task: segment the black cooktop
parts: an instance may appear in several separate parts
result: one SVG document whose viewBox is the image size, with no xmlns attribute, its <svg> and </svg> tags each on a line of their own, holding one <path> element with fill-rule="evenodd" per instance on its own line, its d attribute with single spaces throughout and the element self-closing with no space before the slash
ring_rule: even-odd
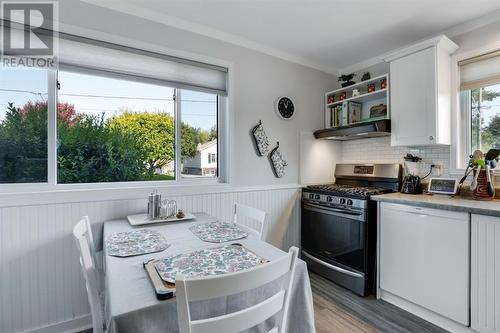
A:
<svg viewBox="0 0 500 333">
<path fill-rule="evenodd" d="M 375 195 L 391 192 L 391 190 L 389 189 L 373 187 L 367 187 L 347 185 L 333 184 L 323 184 L 319 185 L 313 185 L 307 186 L 308 190 L 316 191 L 332 195 L 344 196 L 361 197 L 365 198 L 370 196 Z"/>
</svg>

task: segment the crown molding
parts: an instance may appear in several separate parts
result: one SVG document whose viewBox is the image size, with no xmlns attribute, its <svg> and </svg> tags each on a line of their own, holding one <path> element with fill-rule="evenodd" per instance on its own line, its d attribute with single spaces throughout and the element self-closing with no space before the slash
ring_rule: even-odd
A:
<svg viewBox="0 0 500 333">
<path fill-rule="evenodd" d="M 490 13 L 474 19 L 468 21 L 454 26 L 441 33 L 449 37 L 455 37 L 467 33 L 485 26 L 495 22 L 500 21 L 500 10 L 497 10 Z"/>
<path fill-rule="evenodd" d="M 500 10 L 498 10 L 488 14 L 466 22 L 456 25 L 435 35 L 444 35 L 452 38 L 475 30 L 487 25 L 493 23 L 500 21 Z M 367 68 L 380 63 L 384 62 L 384 59 L 397 50 L 402 49 L 409 46 L 404 46 L 406 47 L 398 48 L 393 50 L 370 58 L 354 64 L 345 67 L 339 70 L 336 74 L 337 75 L 356 72 Z M 418 40 L 415 44 L 420 42 Z"/>
<path fill-rule="evenodd" d="M 200 24 L 192 22 L 166 14 L 156 12 L 132 5 L 117 1 L 83 0 L 81 1 L 100 7 L 112 10 L 141 18 L 168 26 L 187 31 L 222 41 L 252 50 L 284 60 L 318 70 L 329 74 L 336 75 L 338 71 L 336 69 L 316 63 L 305 58 L 254 41 L 234 34 L 229 33 Z"/>
</svg>

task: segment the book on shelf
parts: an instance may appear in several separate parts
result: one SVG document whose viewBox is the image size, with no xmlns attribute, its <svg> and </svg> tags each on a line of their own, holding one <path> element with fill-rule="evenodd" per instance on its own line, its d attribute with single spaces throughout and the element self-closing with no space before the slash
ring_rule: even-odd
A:
<svg viewBox="0 0 500 333">
<path fill-rule="evenodd" d="M 357 123 L 357 122 L 361 121 L 362 104 L 359 102 L 350 101 L 348 104 L 347 108 L 348 110 L 348 114 L 349 124 Z"/>
<path fill-rule="evenodd" d="M 361 121 L 362 104 L 358 102 L 348 101 L 350 102 L 343 102 L 342 104 L 330 107 L 329 109 L 330 115 L 330 126 L 333 127 L 344 126 L 355 123 Z"/>
</svg>

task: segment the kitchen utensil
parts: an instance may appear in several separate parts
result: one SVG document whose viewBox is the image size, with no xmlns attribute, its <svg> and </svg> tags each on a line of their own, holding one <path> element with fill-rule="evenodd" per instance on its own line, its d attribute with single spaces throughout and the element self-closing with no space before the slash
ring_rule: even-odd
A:
<svg viewBox="0 0 500 333">
<path fill-rule="evenodd" d="M 476 174 L 474 178 L 472 180 L 472 184 L 471 182 L 470 187 L 471 191 L 474 191 L 476 189 L 477 185 L 477 179 L 479 176 L 479 172 L 481 172 L 481 164 L 478 164 L 476 169 Z"/>
<path fill-rule="evenodd" d="M 474 165 L 473 160 L 473 155 L 469 155 L 469 159 L 466 170 L 465 169 L 464 175 L 460 180 L 458 184 L 457 196 L 458 195 L 461 193 L 462 186 L 464 182 L 468 176 L 473 170 Z"/>
<path fill-rule="evenodd" d="M 498 163 L 499 159 L 498 157 L 496 158 L 492 160 L 491 159 L 490 165 L 491 163 L 491 169 L 495 169 Z"/>
<path fill-rule="evenodd" d="M 496 149 L 491 149 L 486 153 L 485 160 L 487 161 L 491 161 L 497 158 L 500 154 L 500 150 Z"/>
<path fill-rule="evenodd" d="M 490 161 L 488 161 L 488 162 L 486 165 L 487 187 L 487 189 L 488 195 L 489 195 L 493 197 L 494 195 L 494 189 L 493 185 L 491 181 L 490 166 Z"/>
<path fill-rule="evenodd" d="M 479 150 L 475 150 L 472 155 L 473 155 L 473 163 L 476 164 L 477 162 L 478 161 L 484 159 L 484 154 Z"/>
</svg>

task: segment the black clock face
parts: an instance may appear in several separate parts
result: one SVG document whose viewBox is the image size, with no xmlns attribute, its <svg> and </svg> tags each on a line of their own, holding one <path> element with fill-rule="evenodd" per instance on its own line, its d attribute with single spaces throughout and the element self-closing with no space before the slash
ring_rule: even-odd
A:
<svg viewBox="0 0 500 333">
<path fill-rule="evenodd" d="M 289 119 L 293 116 L 294 112 L 294 105 L 290 98 L 286 97 L 283 97 L 279 99 L 277 106 L 277 110 L 282 117 L 286 119 Z"/>
</svg>

